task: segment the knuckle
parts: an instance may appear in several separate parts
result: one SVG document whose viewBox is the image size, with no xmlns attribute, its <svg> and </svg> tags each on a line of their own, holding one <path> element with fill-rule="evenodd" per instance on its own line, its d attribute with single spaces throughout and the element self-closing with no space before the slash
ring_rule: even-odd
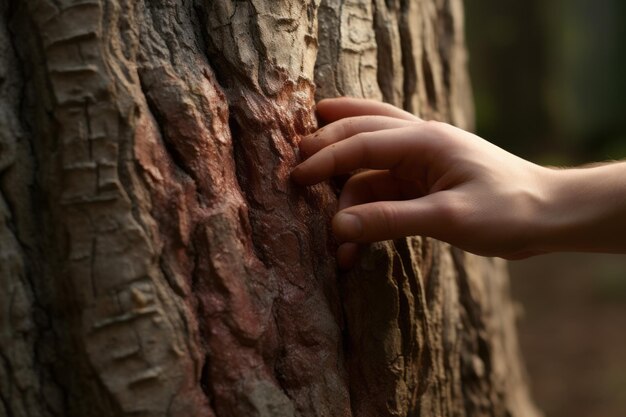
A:
<svg viewBox="0 0 626 417">
<path fill-rule="evenodd" d="M 336 130 L 336 136 L 343 138 L 347 138 L 351 136 L 351 131 L 352 125 L 350 119 L 351 118 L 345 118 L 339 120 L 334 123 Z"/>
<path fill-rule="evenodd" d="M 434 120 L 431 120 L 424 122 L 424 129 L 428 132 L 432 134 L 437 136 L 441 136 L 447 134 L 448 132 L 449 125 L 446 123 Z"/>
<path fill-rule="evenodd" d="M 371 140 L 373 136 L 371 132 L 359 132 L 351 137 L 348 142 L 353 145 L 353 150 L 357 152 L 361 158 L 361 165 L 364 167 L 369 167 L 371 163 L 372 158 L 371 151 Z"/>
<path fill-rule="evenodd" d="M 444 222 L 453 228 L 457 228 L 463 225 L 463 224 L 467 219 L 468 215 L 467 210 L 467 205 L 461 198 L 454 196 L 445 196 L 440 202 L 438 208 L 439 214 L 439 218 Z"/>
<path fill-rule="evenodd" d="M 352 140 L 360 142 L 364 141 L 370 134 L 370 132 L 358 132 L 351 136 Z"/>
<path fill-rule="evenodd" d="M 338 136 L 346 139 L 351 137 L 359 133 L 361 128 L 360 126 L 363 121 L 366 120 L 366 116 L 355 116 L 353 117 L 349 117 L 342 119 L 337 122 Z"/>
<path fill-rule="evenodd" d="M 381 234 L 387 235 L 391 235 L 395 236 L 398 230 L 397 211 L 393 205 L 394 204 L 381 204 L 378 209 L 378 214 L 379 220 L 378 224 L 380 229 Z"/>
<path fill-rule="evenodd" d="M 342 165 L 338 159 L 337 153 L 338 145 L 336 144 L 332 144 L 326 149 L 328 149 L 327 153 L 328 155 L 330 171 L 334 174 L 335 174 L 341 169 Z"/>
</svg>

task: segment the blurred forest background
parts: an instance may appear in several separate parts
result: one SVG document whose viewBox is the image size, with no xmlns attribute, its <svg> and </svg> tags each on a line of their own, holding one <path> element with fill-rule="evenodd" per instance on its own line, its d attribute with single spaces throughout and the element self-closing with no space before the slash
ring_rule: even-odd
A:
<svg viewBox="0 0 626 417">
<path fill-rule="evenodd" d="M 542 164 L 569 166 L 595 161 L 626 158 L 626 0 L 473 0 L 466 1 L 467 33 L 471 59 L 470 65 L 477 109 L 477 130 L 479 135 L 520 156 Z M 511 263 L 513 294 L 522 306 L 519 324 L 521 340 L 536 400 L 548 417 L 623 417 L 626 413 L 626 256 L 614 255 L 559 254 L 547 255 Z"/>
</svg>

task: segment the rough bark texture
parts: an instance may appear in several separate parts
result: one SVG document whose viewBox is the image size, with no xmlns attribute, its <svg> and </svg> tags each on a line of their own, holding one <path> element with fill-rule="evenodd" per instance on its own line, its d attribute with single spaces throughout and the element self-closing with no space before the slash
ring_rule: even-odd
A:
<svg viewBox="0 0 626 417">
<path fill-rule="evenodd" d="M 314 98 L 349 95 L 382 99 L 429 118 L 438 118 L 471 129 L 471 95 L 466 73 L 461 0 L 0 0 L 0 417 L 97 416 L 359 416 L 537 416 L 524 383 L 514 327 L 515 316 L 503 262 L 471 256 L 434 240 L 417 237 L 373 245 L 358 267 L 349 274 L 337 275 L 328 224 L 336 203 L 335 191 L 327 183 L 304 190 L 289 182 L 289 170 L 296 164 L 298 139 L 315 128 Z"/>
</svg>

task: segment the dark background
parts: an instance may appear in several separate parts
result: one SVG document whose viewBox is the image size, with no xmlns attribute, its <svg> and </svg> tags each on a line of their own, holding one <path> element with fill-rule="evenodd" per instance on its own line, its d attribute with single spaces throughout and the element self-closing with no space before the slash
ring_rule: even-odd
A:
<svg viewBox="0 0 626 417">
<path fill-rule="evenodd" d="M 626 158 L 626 0 L 473 0 L 466 2 L 467 32 L 471 60 L 470 65 L 477 110 L 477 129 L 479 135 L 516 154 L 541 164 L 568 166 L 589 162 Z M 548 417 L 622 417 L 626 415 L 626 255 L 554 254 L 511 263 L 513 294 L 523 307 L 519 323 L 521 342 L 529 372 L 535 399 Z"/>
</svg>

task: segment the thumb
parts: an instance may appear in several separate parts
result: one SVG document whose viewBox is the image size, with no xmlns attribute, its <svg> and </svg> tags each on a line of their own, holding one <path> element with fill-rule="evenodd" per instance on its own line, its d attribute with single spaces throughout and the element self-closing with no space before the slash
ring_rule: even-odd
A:
<svg viewBox="0 0 626 417">
<path fill-rule="evenodd" d="M 435 237 L 447 235 L 445 230 L 451 223 L 444 220 L 448 211 L 443 204 L 443 200 L 436 193 L 421 198 L 403 201 L 381 201 L 353 206 L 340 211 L 333 218 L 333 232 L 341 242 L 370 242 L 387 240 L 414 235 L 421 235 Z"/>
</svg>

